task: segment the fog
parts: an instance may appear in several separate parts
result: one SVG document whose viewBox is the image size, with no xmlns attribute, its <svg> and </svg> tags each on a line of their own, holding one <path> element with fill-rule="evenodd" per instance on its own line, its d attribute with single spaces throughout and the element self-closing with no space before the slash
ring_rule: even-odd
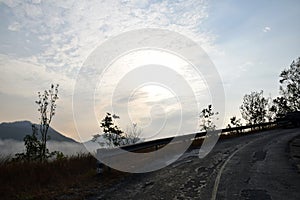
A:
<svg viewBox="0 0 300 200">
<path fill-rule="evenodd" d="M 87 153 L 87 151 L 83 144 L 71 142 L 65 142 L 49 141 L 47 144 L 49 150 L 52 151 L 60 151 L 64 153 L 66 155 L 75 155 L 79 153 Z M 0 139 L 0 151 L 1 149 L 0 155 L 3 156 L 13 156 L 17 153 L 20 153 L 25 151 L 24 141 L 18 141 L 9 139 L 3 140 Z"/>
</svg>

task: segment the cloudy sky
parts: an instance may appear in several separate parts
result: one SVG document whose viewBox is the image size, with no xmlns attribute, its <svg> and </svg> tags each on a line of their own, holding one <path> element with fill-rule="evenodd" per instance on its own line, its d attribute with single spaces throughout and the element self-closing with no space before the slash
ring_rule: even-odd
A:
<svg viewBox="0 0 300 200">
<path fill-rule="evenodd" d="M 37 92 L 49 88 L 51 83 L 60 83 L 57 113 L 52 124 L 54 128 L 66 135 L 78 140 L 88 140 L 90 135 L 99 131 L 89 118 L 81 118 L 85 128 L 85 132 L 78 135 L 73 117 L 72 97 L 78 74 L 81 68 L 91 53 L 104 42 L 127 31 L 143 28 L 161 28 L 177 32 L 197 42 L 208 55 L 218 71 L 222 81 L 225 93 L 225 124 L 230 116 L 236 115 L 240 118 L 239 109 L 243 95 L 252 91 L 264 90 L 264 95 L 274 97 L 278 95 L 278 74 L 300 55 L 300 25 L 297 21 L 300 17 L 300 4 L 298 0 L 275 1 L 267 0 L 242 1 L 234 0 L 212 1 L 198 0 L 171 0 L 167 1 L 151 0 L 145 0 L 61 1 L 48 1 L 34 0 L 30 1 L 16 0 L 0 0 L 0 65 L 1 69 L 0 84 L 0 122 L 23 120 L 38 122 L 38 114 L 35 103 Z M 179 113 L 181 106 L 171 91 L 158 85 L 146 84 L 131 92 L 130 96 L 131 100 L 124 103 L 125 111 L 135 110 L 130 116 L 131 120 L 140 124 L 144 132 L 148 132 L 153 129 L 147 129 L 149 123 L 157 121 L 153 126 L 162 127 L 161 120 L 168 116 L 171 123 L 169 130 L 173 131 L 172 124 L 178 123 L 172 116 L 185 115 Z M 134 55 L 121 58 L 113 63 L 117 69 L 121 65 L 130 67 L 132 63 L 138 64 L 137 58 L 152 56 L 157 60 L 161 56 L 162 63 L 141 63 L 141 65 L 150 64 L 163 64 L 165 59 L 177 60 L 169 55 L 156 55 L 152 51 L 144 53 L 142 57 L 138 52 Z M 106 111 L 111 111 L 104 105 L 105 101 L 98 102 L 96 97 L 95 103 L 95 113 L 100 121 L 104 116 Z M 210 99 L 205 97 L 210 93 L 204 83 L 204 79 L 191 81 L 195 85 L 202 85 L 203 108 Z M 178 60 L 178 73 L 184 73 L 188 70 L 180 71 L 182 66 L 189 67 L 182 60 Z M 116 71 L 109 72 L 105 77 L 118 76 Z M 130 123 L 126 120 L 120 123 L 123 129 Z M 103 91 L 98 88 L 94 95 L 101 95 Z M 116 109 L 118 113 L 122 118 L 122 109 Z M 121 102 L 122 98 L 112 100 Z M 188 120 L 181 123 L 187 124 Z"/>
</svg>

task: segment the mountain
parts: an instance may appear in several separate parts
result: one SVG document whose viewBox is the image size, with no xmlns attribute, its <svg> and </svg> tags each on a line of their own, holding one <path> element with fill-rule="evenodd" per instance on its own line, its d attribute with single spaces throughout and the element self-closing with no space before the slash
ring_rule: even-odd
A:
<svg viewBox="0 0 300 200">
<path fill-rule="evenodd" d="M 15 122 L 4 122 L 0 124 L 0 139 L 4 140 L 5 139 L 11 139 L 21 141 L 23 141 L 23 138 L 28 134 L 32 134 L 32 123 L 29 121 L 19 121 Z M 49 127 L 48 134 L 51 138 L 50 142 L 51 141 L 70 142 L 74 142 L 78 143 L 76 141 L 68 137 L 67 137 L 53 129 L 54 128 Z M 39 127 L 38 124 L 37 127 Z"/>
</svg>

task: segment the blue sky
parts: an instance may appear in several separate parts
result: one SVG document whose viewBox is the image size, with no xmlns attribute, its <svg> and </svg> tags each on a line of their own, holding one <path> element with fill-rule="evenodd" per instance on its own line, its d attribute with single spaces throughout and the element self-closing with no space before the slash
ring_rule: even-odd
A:
<svg viewBox="0 0 300 200">
<path fill-rule="evenodd" d="M 205 22 L 205 27 L 212 32 L 216 36 L 215 43 L 224 54 L 223 55 L 211 56 L 216 65 L 223 77 L 227 98 L 227 103 L 230 104 L 227 108 L 231 108 L 241 104 L 242 95 L 251 91 L 263 89 L 266 96 L 274 97 L 278 95 L 278 75 L 283 68 L 288 67 L 292 60 L 299 56 L 299 47 L 300 39 L 298 36 L 300 32 L 300 25 L 295 20 L 300 17 L 298 10 L 300 6 L 299 1 L 213 1 L 209 10 L 210 16 Z"/>
<path fill-rule="evenodd" d="M 73 119 L 72 98 L 73 90 L 77 75 L 82 65 L 94 49 L 110 38 L 126 31 L 142 28 L 162 28 L 178 32 L 197 42 L 206 52 L 216 67 L 222 79 L 226 97 L 225 102 L 226 111 L 225 116 L 225 125 L 231 115 L 236 115 L 240 118 L 239 109 L 243 95 L 252 91 L 264 90 L 264 95 L 274 97 L 278 95 L 278 74 L 300 55 L 300 24 L 297 20 L 300 16 L 300 2 L 296 0 L 278 1 L 249 1 L 227 0 L 220 1 L 214 0 L 208 1 L 202 0 L 170 1 L 139 0 L 133 1 L 128 0 L 118 1 L 114 0 L 108 1 L 42 1 L 38 0 L 28 1 L 12 1 L 0 1 L 0 65 L 1 69 L 0 88 L 1 106 L 0 121 L 30 120 L 37 123 L 38 115 L 34 102 L 37 92 L 47 88 L 52 82 L 60 84 L 60 99 L 58 103 L 58 109 L 52 125 L 59 131 L 74 138 L 79 139 Z M 90 128 L 83 137 L 86 141 L 90 134 L 100 131 L 95 128 Z M 89 128 L 89 119 L 85 123 Z M 96 110 L 99 115 L 102 111 Z"/>
</svg>

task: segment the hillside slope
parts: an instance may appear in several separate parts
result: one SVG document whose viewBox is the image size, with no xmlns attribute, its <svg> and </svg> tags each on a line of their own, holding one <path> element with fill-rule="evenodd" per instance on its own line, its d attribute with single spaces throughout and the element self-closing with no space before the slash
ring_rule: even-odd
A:
<svg viewBox="0 0 300 200">
<path fill-rule="evenodd" d="M 23 141 L 23 138 L 28 134 L 32 134 L 32 123 L 29 121 L 19 121 L 15 122 L 4 122 L 0 124 L 0 139 L 11 139 L 19 141 Z M 72 142 L 76 142 L 76 141 L 68 137 L 67 137 L 53 129 L 54 128 L 49 127 L 48 135 L 50 136 L 52 141 L 57 141 Z"/>
</svg>

